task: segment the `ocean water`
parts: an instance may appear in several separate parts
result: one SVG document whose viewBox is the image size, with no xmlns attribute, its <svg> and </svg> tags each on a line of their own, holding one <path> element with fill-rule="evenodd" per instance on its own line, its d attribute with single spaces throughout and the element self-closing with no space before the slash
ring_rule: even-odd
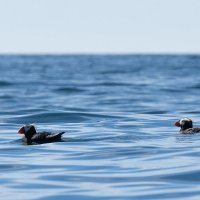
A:
<svg viewBox="0 0 200 200">
<path fill-rule="evenodd" d="M 200 199 L 200 134 L 190 135 L 180 135 L 178 128 L 173 125 L 176 120 L 185 117 L 192 117 L 195 126 L 200 125 L 200 56 L 196 55 L 83 55 L 43 55 L 39 56 L 1 55 L 0 60 L 0 199 L 23 200 L 61 200 L 68 199 L 81 200 L 92 199 L 96 200 L 107 199 L 119 200 L 126 199 L 182 199 Z M 24 145 L 21 140 L 21 135 L 17 134 L 18 129 L 25 123 L 36 123 L 38 131 L 66 131 L 63 142 L 52 143 L 39 145 Z"/>
</svg>

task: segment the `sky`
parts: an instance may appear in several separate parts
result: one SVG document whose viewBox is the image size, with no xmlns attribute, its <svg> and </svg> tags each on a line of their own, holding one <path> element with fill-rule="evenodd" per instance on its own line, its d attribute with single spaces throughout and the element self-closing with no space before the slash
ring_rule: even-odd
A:
<svg viewBox="0 0 200 200">
<path fill-rule="evenodd" d="M 200 0 L 0 0 L 0 53 L 59 53 L 196 53 L 200 53 Z"/>
</svg>

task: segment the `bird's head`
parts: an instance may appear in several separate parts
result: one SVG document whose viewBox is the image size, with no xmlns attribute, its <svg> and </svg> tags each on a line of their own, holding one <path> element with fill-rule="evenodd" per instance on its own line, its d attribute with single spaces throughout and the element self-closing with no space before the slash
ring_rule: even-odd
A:
<svg viewBox="0 0 200 200">
<path fill-rule="evenodd" d="M 193 124 L 192 119 L 188 118 L 184 118 L 175 122 L 175 126 L 182 128 L 181 129 L 181 131 L 185 130 L 189 128 L 193 128 Z"/>
<path fill-rule="evenodd" d="M 20 134 L 24 134 L 26 136 L 30 135 L 31 136 L 36 133 L 35 125 L 33 124 L 27 124 L 23 126 L 18 130 L 19 135 Z"/>
</svg>

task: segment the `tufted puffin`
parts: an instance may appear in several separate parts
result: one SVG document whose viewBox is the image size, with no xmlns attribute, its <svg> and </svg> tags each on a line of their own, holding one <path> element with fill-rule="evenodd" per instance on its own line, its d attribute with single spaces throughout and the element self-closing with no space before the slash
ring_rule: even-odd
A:
<svg viewBox="0 0 200 200">
<path fill-rule="evenodd" d="M 62 141 L 61 139 L 62 135 L 66 132 L 55 133 L 45 132 L 36 132 L 35 126 L 32 124 L 28 124 L 23 126 L 18 130 L 19 135 L 20 134 L 24 134 L 23 138 L 22 139 L 23 142 L 28 145 L 35 144 L 39 144 L 55 142 Z"/>
<path fill-rule="evenodd" d="M 193 128 L 193 124 L 192 119 L 188 118 L 184 118 L 175 122 L 175 126 L 180 127 L 180 133 L 185 134 L 191 134 L 198 133 L 200 132 L 200 128 Z"/>
</svg>

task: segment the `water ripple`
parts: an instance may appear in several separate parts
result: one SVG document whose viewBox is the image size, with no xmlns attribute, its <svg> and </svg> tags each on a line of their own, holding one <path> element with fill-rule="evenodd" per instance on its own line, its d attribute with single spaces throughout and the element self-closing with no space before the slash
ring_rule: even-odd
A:
<svg viewBox="0 0 200 200">
<path fill-rule="evenodd" d="M 0 84 L 0 102 L 1 106 L 0 115 L 0 199 L 32 200 L 71 199 L 111 199 L 115 200 L 134 199 L 148 200 L 163 199 L 172 199 L 191 200 L 200 198 L 200 190 L 198 182 L 200 178 L 200 167 L 199 163 L 200 149 L 200 134 L 190 135 L 183 135 L 179 133 L 179 129 L 173 125 L 175 120 L 185 117 L 191 117 L 194 121 L 194 126 L 199 126 L 200 119 L 199 114 L 199 97 L 196 92 L 199 88 L 200 79 L 197 75 L 200 67 L 200 55 L 107 55 L 103 56 L 91 55 L 48 55 L 10 56 L 0 56 L 1 79 Z M 66 131 L 62 142 L 37 145 L 26 145 L 22 143 L 21 136 L 17 132 L 18 128 L 24 123 L 37 123 L 37 130 Z"/>
</svg>

